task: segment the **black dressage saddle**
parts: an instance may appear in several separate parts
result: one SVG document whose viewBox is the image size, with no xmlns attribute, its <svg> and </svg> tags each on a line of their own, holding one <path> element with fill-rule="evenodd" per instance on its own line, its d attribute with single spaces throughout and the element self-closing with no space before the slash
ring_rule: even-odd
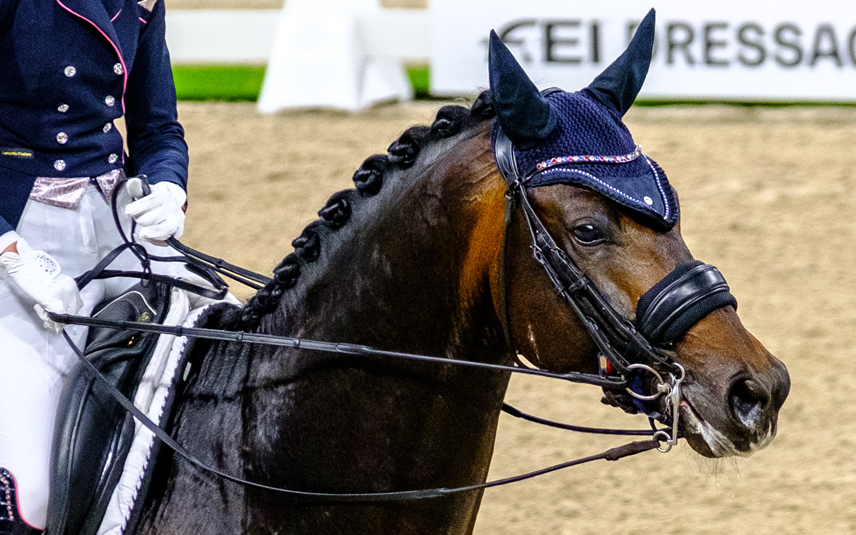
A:
<svg viewBox="0 0 856 535">
<path fill-rule="evenodd" d="M 61 397 L 54 435 L 52 455 L 52 472 L 47 527 L 49 535 L 87 535 L 96 533 L 120 476 L 134 436 L 134 420 L 93 376 L 83 363 L 77 364 Z M 145 369 L 152 356 L 158 338 L 158 334 L 94 326 L 89 331 L 85 352 L 87 358 L 105 378 L 127 397 L 133 399 Z M 168 310 L 171 292 L 168 285 L 149 281 L 148 285 L 138 284 L 117 298 L 103 303 L 95 309 L 92 316 L 104 319 L 162 324 Z"/>
</svg>

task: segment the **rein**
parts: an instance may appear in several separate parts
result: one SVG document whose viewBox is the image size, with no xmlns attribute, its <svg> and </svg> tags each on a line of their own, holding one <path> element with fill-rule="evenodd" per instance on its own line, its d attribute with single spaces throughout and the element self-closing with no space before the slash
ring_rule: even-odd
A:
<svg viewBox="0 0 856 535">
<path fill-rule="evenodd" d="M 487 489 L 521 481 L 552 472 L 598 460 L 613 461 L 657 448 L 660 444 L 654 432 L 641 432 L 655 437 L 647 441 L 636 441 L 590 456 L 561 463 L 515 476 L 474 485 L 450 488 L 436 488 L 406 491 L 358 493 L 329 493 L 302 491 L 270 486 L 246 480 L 224 473 L 205 464 L 179 444 L 163 429 L 151 420 L 126 397 L 104 378 L 100 372 L 83 354 L 72 341 L 67 333 L 63 330 L 63 336 L 93 377 L 102 384 L 124 409 L 130 413 L 145 427 L 177 454 L 198 468 L 218 477 L 249 488 L 298 497 L 315 499 L 321 502 L 343 503 L 405 501 L 444 497 L 460 493 Z M 58 318 L 75 319 L 78 317 L 63 315 L 52 315 Z M 635 434 L 640 432 L 629 432 Z"/>
<path fill-rule="evenodd" d="M 650 416 L 652 430 L 615 430 L 568 425 L 532 416 L 504 403 L 503 411 L 517 418 L 561 429 L 598 434 L 634 436 L 650 436 L 651 440 L 631 442 L 595 455 L 561 463 L 515 476 L 469 486 L 390 492 L 350 493 L 319 493 L 274 487 L 246 480 L 224 473 L 205 464 L 176 442 L 166 431 L 151 420 L 105 378 L 63 331 L 66 341 L 94 378 L 103 385 L 116 401 L 159 439 L 176 453 L 200 469 L 221 478 L 248 487 L 280 494 L 331 502 L 384 502 L 435 498 L 505 485 L 570 467 L 598 460 L 615 460 L 654 449 L 667 453 L 677 441 L 677 408 L 680 397 L 680 379 L 671 374 L 672 383 L 665 382 L 657 371 L 645 365 L 630 363 L 616 357 L 616 351 L 606 352 L 607 358 L 616 358 L 617 369 L 628 372 L 640 367 L 658 376 L 660 393 L 641 399 L 653 399 L 667 393 L 673 400 L 675 408 L 672 433 L 656 428 Z M 161 257 L 150 255 L 137 243 L 126 237 L 118 221 L 117 202 L 119 186 L 113 192 L 112 207 L 117 226 L 125 243 L 110 253 L 92 270 L 76 278 L 80 287 L 97 278 L 130 277 L 158 281 L 219 300 L 225 295 L 227 287 L 218 272 L 256 289 L 269 278 L 196 251 L 171 238 L 166 242 L 183 256 Z M 175 336 L 267 345 L 351 355 L 374 357 L 390 357 L 538 376 L 597 386 L 609 391 L 624 389 L 634 395 L 625 376 L 598 375 L 573 372 L 558 374 L 520 365 L 509 366 L 382 350 L 355 344 L 326 342 L 290 337 L 189 327 L 157 325 L 149 323 L 111 320 L 47 312 L 50 319 L 58 323 L 134 330 Z M 201 276 L 214 287 L 213 291 L 194 284 L 151 273 L 150 260 L 177 262 L 185 262 L 189 270 Z M 560 276 L 536 252 L 536 258 L 578 314 L 584 314 L 568 295 L 586 288 L 597 296 L 597 290 L 583 284 L 562 285 Z M 143 272 L 110 271 L 105 268 L 125 249 L 131 250 L 141 261 Z M 506 206 L 506 237 L 515 195 L 520 191 L 527 222 L 531 216 L 541 225 L 525 198 L 521 180 L 515 180 L 509 187 Z M 582 316 L 589 332 L 600 347 L 611 348 L 600 333 L 596 324 Z M 504 291 L 505 243 L 500 266 L 503 281 L 502 314 L 507 318 Z M 141 176 L 143 196 L 150 192 L 145 176 Z M 533 237 L 550 235 L 545 231 L 533 231 Z M 547 251 L 560 251 L 553 241 Z M 510 343 L 507 321 L 502 324 Z M 609 305 L 602 299 L 598 302 L 611 312 Z M 501 174 L 507 180 L 504 166 L 500 165 Z M 653 351 L 646 342 L 638 346 Z M 501 152 L 497 149 L 497 162 L 501 162 Z M 587 280 L 577 270 L 578 280 Z M 613 310 L 612 317 L 619 318 Z M 569 268 L 577 269 L 569 262 Z"/>
<path fill-rule="evenodd" d="M 48 313 L 51 319 L 59 323 L 132 330 L 183 337 L 216 340 L 250 344 L 255 344 L 351 355 L 381 357 L 393 357 L 410 360 L 493 370 L 498 371 L 531 375 L 564 380 L 573 383 L 593 385 L 605 388 L 625 388 L 628 383 L 624 380 L 583 373 L 571 372 L 561 374 L 544 371 L 539 369 L 460 360 L 401 352 L 382 350 L 363 345 L 343 343 L 325 342 L 301 338 L 213 329 L 162 325 L 140 322 L 108 320 L 97 318 L 63 314 Z"/>
</svg>

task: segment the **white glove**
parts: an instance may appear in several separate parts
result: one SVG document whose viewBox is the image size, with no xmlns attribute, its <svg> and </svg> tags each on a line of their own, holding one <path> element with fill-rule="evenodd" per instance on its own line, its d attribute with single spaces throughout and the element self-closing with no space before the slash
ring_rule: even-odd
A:
<svg viewBox="0 0 856 535">
<path fill-rule="evenodd" d="M 133 218 L 141 228 L 139 234 L 140 238 L 156 245 L 162 246 L 166 245 L 165 241 L 171 237 L 179 238 L 183 234 L 185 215 L 182 208 L 186 201 L 186 192 L 179 186 L 170 182 L 159 182 L 151 185 L 151 191 L 149 195 L 143 196 L 140 178 L 133 177 L 128 180 L 128 191 L 135 200 L 125 207 L 125 213 Z"/>
<path fill-rule="evenodd" d="M 34 309 L 42 320 L 45 328 L 60 333 L 64 325 L 50 320 L 46 312 L 65 314 L 76 314 L 83 304 L 74 278 L 62 274 L 59 264 L 47 253 L 31 249 L 22 237 L 17 242 L 17 252 L 6 252 L 0 255 L 0 265 L 5 268 L 11 278 L 29 298 L 35 301 Z"/>
</svg>

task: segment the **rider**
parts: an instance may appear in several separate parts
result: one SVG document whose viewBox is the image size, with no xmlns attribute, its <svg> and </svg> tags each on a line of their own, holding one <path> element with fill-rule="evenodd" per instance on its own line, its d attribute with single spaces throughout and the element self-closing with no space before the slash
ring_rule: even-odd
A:
<svg viewBox="0 0 856 535">
<path fill-rule="evenodd" d="M 152 194 L 139 200 L 130 199 L 123 190 L 119 200 L 124 227 L 134 218 L 141 239 L 160 245 L 169 237 L 179 237 L 183 231 L 188 158 L 183 129 L 177 120 L 176 97 L 164 35 L 164 0 L 0 0 L 0 217 L 0 468 L 0 534 L 37 533 L 46 523 L 52 434 L 60 391 L 76 358 L 60 333 L 64 327 L 51 321 L 44 311 L 88 315 L 97 303 L 116 295 L 133 283 L 127 279 L 95 280 L 80 292 L 72 278 L 91 268 L 121 240 L 113 221 L 109 201 L 114 185 L 128 173 L 148 175 Z M 86 329 L 66 326 L 65 330 L 79 347 L 86 339 Z M 132 269 L 133 255 L 122 255 L 115 269 Z M 124 149 L 118 119 L 123 120 L 127 130 L 127 154 Z"/>
</svg>

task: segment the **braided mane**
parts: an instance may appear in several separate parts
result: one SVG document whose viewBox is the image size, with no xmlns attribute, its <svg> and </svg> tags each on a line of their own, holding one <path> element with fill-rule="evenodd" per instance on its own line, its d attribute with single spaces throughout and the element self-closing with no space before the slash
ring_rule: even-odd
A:
<svg viewBox="0 0 856 535">
<path fill-rule="evenodd" d="M 422 149 L 441 140 L 451 138 L 495 116 L 491 94 L 489 90 L 481 93 L 470 108 L 452 105 L 441 107 L 431 127 L 415 126 L 408 129 L 388 147 L 388 154 L 371 156 L 365 160 L 353 176 L 355 188 L 334 193 L 318 213 L 320 218 L 307 225 L 298 238 L 293 241 L 294 252 L 286 256 L 273 271 L 273 279 L 253 296 L 242 309 L 236 311 L 241 317 L 223 318 L 226 323 L 232 323 L 238 330 L 251 331 L 257 329 L 263 317 L 276 310 L 281 299 L 288 290 L 296 286 L 302 271 L 319 258 L 322 245 L 319 230 L 324 227 L 335 232 L 346 225 L 361 199 L 371 197 L 379 193 L 384 183 L 384 173 L 396 170 L 405 170 L 412 167 Z"/>
</svg>

